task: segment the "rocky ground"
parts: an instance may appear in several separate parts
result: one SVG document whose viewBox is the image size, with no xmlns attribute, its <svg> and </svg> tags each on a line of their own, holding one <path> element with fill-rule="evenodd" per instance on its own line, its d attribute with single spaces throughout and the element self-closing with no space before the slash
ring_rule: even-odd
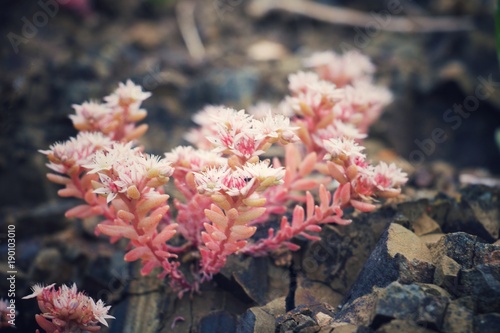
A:
<svg viewBox="0 0 500 333">
<path fill-rule="evenodd" d="M 94 1 L 90 12 L 61 8 L 30 34 L 23 31 L 26 20 L 33 23 L 43 9 L 39 3 L 5 0 L 1 14 L 0 79 L 0 225 L 3 231 L 12 223 L 17 229 L 17 295 L 19 332 L 34 332 L 35 304 L 21 300 L 33 282 L 64 283 L 74 281 L 87 292 L 112 304 L 115 318 L 108 332 L 499 332 L 500 322 L 500 213 L 499 194 L 500 154 L 494 138 L 500 123 L 499 74 L 493 34 L 493 1 L 436 1 L 418 5 L 410 1 L 401 1 L 404 15 L 418 15 L 468 17 L 474 29 L 465 31 L 416 33 L 375 31 L 369 36 L 365 26 L 354 28 L 324 22 L 282 9 L 258 14 L 250 1 L 156 1 L 108 0 Z M 236 257 L 200 294 L 178 300 L 156 277 L 140 278 L 137 267 L 123 263 L 123 248 L 93 235 L 94 221 L 67 221 L 62 214 L 73 203 L 56 197 L 56 187 L 45 181 L 45 160 L 37 151 L 75 134 L 67 115 L 71 113 L 71 104 L 100 98 L 112 91 L 118 82 L 131 78 L 154 94 L 145 104 L 151 128 L 143 142 L 149 152 L 162 153 L 180 144 L 191 114 L 207 103 L 222 103 L 242 109 L 260 100 L 278 101 L 286 94 L 287 75 L 301 68 L 301 59 L 317 50 L 342 50 L 341 45 L 356 48 L 371 56 L 377 67 L 377 81 L 390 87 L 396 98 L 370 132 L 369 151 L 375 159 L 398 159 L 412 175 L 401 202 L 388 202 L 376 213 L 354 215 L 354 222 L 346 227 L 325 226 L 321 243 L 304 243 L 302 252 L 258 259 Z M 317 1 L 327 5 L 346 6 L 368 13 L 385 13 L 391 2 Z M 6 244 L 1 239 L 0 290 L 6 290 Z M 191 8 L 202 45 L 186 47 L 186 39 L 192 41 L 193 32 L 189 14 Z M 446 140 L 433 140 L 433 130 L 440 128 L 446 133 Z M 456 105 L 470 111 L 447 118 Z M 7 37 L 13 34 L 23 37 L 19 45 Z"/>
</svg>

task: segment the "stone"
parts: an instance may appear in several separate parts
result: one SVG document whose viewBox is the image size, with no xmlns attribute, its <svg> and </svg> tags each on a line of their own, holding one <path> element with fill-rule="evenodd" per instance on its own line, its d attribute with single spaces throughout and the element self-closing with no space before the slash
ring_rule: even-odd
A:
<svg viewBox="0 0 500 333">
<path fill-rule="evenodd" d="M 437 330 L 441 329 L 448 301 L 446 297 L 430 295 L 425 293 L 421 287 L 415 284 L 407 285 L 402 285 L 398 282 L 393 282 L 380 293 L 374 309 L 373 310 L 371 327 L 377 328 L 393 319 L 409 320 L 421 325 Z"/>
<path fill-rule="evenodd" d="M 324 226 L 320 235 L 322 240 L 315 242 L 309 242 L 303 246 L 305 250 L 300 258 L 301 262 L 300 268 L 305 272 L 307 279 L 318 281 L 323 281 L 330 285 L 332 289 L 344 295 L 348 292 L 354 282 L 362 269 L 365 262 L 375 247 L 381 235 L 388 226 L 390 222 L 394 220 L 395 210 L 390 207 L 383 207 L 377 211 L 369 214 L 365 213 L 353 216 L 353 223 L 346 226 L 338 227 L 331 225 Z"/>
<path fill-rule="evenodd" d="M 441 231 L 439 224 L 426 213 L 425 212 L 413 222 L 413 228 L 414 232 L 417 236 L 421 236 L 436 233 L 440 233 Z"/>
<path fill-rule="evenodd" d="M 460 276 L 458 287 L 462 295 L 470 295 L 476 301 L 477 311 L 481 313 L 488 312 L 500 312 L 500 265 L 486 264 L 482 265 L 479 265 L 471 269 L 462 270 Z"/>
<path fill-rule="evenodd" d="M 245 311 L 240 317 L 237 324 L 236 333 L 275 333 L 275 321 L 277 316 L 285 314 L 285 297 L 280 297 L 261 307 L 253 307 Z"/>
<path fill-rule="evenodd" d="M 295 292 L 295 304 L 307 305 L 311 306 L 315 304 L 320 304 L 324 303 L 328 304 L 332 307 L 335 307 L 339 305 L 343 299 L 343 295 L 333 290 L 327 285 L 323 283 L 310 280 L 304 277 L 299 275 L 298 280 L 298 284 L 297 288 Z"/>
<path fill-rule="evenodd" d="M 358 277 L 351 290 L 346 303 L 358 297 L 366 294 L 372 291 L 373 287 L 384 287 L 388 285 L 392 282 L 401 279 L 406 283 L 417 282 L 431 282 L 434 271 L 431 254 L 426 245 L 422 243 L 419 237 L 409 230 L 398 224 L 392 223 L 382 235 L 375 249 L 371 254 Z"/>
<path fill-rule="evenodd" d="M 434 282 L 435 284 L 444 288 L 447 290 L 453 290 L 457 286 L 458 282 L 458 277 L 461 266 L 454 260 L 447 256 L 442 256 L 440 260 L 437 264 L 434 276 Z"/>
<path fill-rule="evenodd" d="M 201 319 L 199 325 L 199 333 L 208 333 L 231 332 L 236 332 L 236 317 L 232 314 L 225 311 L 217 311 L 206 316 Z"/>
<path fill-rule="evenodd" d="M 494 242 L 499 239 L 500 225 L 500 190 L 482 185 L 470 185 L 460 191 L 461 195 L 460 201 L 450 207 L 450 210 L 443 228 L 443 232 L 450 232 L 463 231 L 479 237 L 489 242 Z"/>
<path fill-rule="evenodd" d="M 498 333 L 500 326 L 500 313 L 488 313 L 486 314 L 482 314 L 475 316 L 474 321 L 474 332 L 481 333 Z"/>
<path fill-rule="evenodd" d="M 442 256 L 447 256 L 454 260 L 465 269 L 469 269 L 475 266 L 489 261 L 493 252 L 500 250 L 500 247 L 489 244 L 476 236 L 461 232 L 455 232 L 457 233 L 448 234 L 440 239 L 437 243 L 428 245 L 432 254 L 433 260 L 436 265 L 440 264 Z"/>
<path fill-rule="evenodd" d="M 450 333 L 468 333 L 473 331 L 474 318 L 472 311 L 461 305 L 457 302 L 451 301 L 447 307 L 443 323 L 443 332 Z"/>
<path fill-rule="evenodd" d="M 314 316 L 313 312 L 308 307 L 304 306 L 300 306 L 282 316 L 277 319 L 277 323 L 276 332 L 283 333 L 313 333 L 319 331 L 320 327 Z"/>
<path fill-rule="evenodd" d="M 428 246 L 428 245 L 433 244 L 439 241 L 445 234 L 441 233 L 435 233 L 431 234 L 428 234 L 420 236 L 421 241 Z"/>
<path fill-rule="evenodd" d="M 367 326 L 371 324 L 372 320 L 372 313 L 378 299 L 379 289 L 375 289 L 372 293 L 359 297 L 348 303 L 342 306 L 338 313 L 335 314 L 334 318 L 334 322 L 332 325 L 334 328 L 346 325 L 346 324 L 358 326 Z"/>
</svg>

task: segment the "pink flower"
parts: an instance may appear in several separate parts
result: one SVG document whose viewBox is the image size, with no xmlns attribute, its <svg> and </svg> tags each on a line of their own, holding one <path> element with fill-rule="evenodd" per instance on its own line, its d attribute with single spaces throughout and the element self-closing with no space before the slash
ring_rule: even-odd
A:
<svg viewBox="0 0 500 333">
<path fill-rule="evenodd" d="M 106 319 L 114 319 L 114 317 L 108 314 L 110 306 L 106 306 L 100 299 L 96 304 L 93 299 L 78 291 L 75 283 L 71 288 L 63 284 L 60 288 L 55 288 L 53 284 L 45 287 L 38 285 L 33 286 L 33 293 L 22 298 L 25 299 L 36 298 L 42 314 L 36 316 L 37 323 L 46 331 L 50 333 L 58 332 L 63 333 L 78 333 L 86 331 L 96 332 L 100 329 L 98 323 L 108 326 Z"/>
<path fill-rule="evenodd" d="M 134 84 L 131 80 L 127 80 L 126 83 L 119 83 L 119 87 L 110 95 L 104 98 L 108 106 L 112 107 L 121 106 L 129 106 L 138 107 L 143 101 L 151 96 L 151 92 L 144 92 L 141 86 Z"/>
<path fill-rule="evenodd" d="M 155 188 L 168 182 L 169 178 L 173 173 L 173 169 L 168 161 L 157 156 L 140 153 L 136 148 L 132 148 L 131 143 L 125 144 L 120 144 L 116 143 L 110 148 L 97 152 L 94 157 L 93 162 L 85 165 L 89 174 L 98 173 L 100 182 L 93 183 L 95 193 L 107 196 L 107 203 L 111 202 L 119 193 L 123 193 L 130 199 L 139 199 L 142 192 L 147 192 L 147 187 Z"/>
<path fill-rule="evenodd" d="M 226 166 L 222 166 L 218 167 L 210 168 L 201 172 L 194 172 L 198 193 L 210 195 L 225 190 L 225 187 L 223 183 L 224 179 L 230 174 L 231 170 Z"/>
<path fill-rule="evenodd" d="M 358 140 L 366 138 L 367 135 L 360 132 L 354 125 L 337 120 L 336 119 L 333 123 L 325 128 L 318 129 L 316 133 L 312 134 L 312 138 L 317 145 L 324 148 L 324 142 L 330 139 L 339 138 L 344 138 Z"/>
<path fill-rule="evenodd" d="M 320 80 L 319 76 L 313 72 L 308 72 L 300 71 L 289 75 L 288 78 L 289 83 L 288 87 L 291 92 L 296 95 L 301 93 L 305 93 L 311 85 L 317 84 Z"/>
<path fill-rule="evenodd" d="M 365 156 L 362 152 L 365 148 L 361 146 L 352 139 L 346 138 L 332 138 L 323 142 L 325 148 L 328 153 L 324 157 L 325 160 L 334 160 L 339 159 L 343 161 L 358 158 L 363 158 L 364 160 Z"/>
<path fill-rule="evenodd" d="M 407 174 L 401 171 L 394 163 L 388 164 L 384 162 L 380 162 L 378 165 L 373 168 L 373 175 L 374 183 L 378 190 L 383 191 L 400 188 L 399 187 L 404 184 L 408 181 Z"/>
<path fill-rule="evenodd" d="M 80 105 L 75 104 L 72 106 L 77 114 L 69 116 L 73 123 L 76 128 L 81 131 L 97 131 L 103 128 L 103 123 L 111 121 L 113 113 L 113 109 L 112 109 L 106 105 L 102 104 L 93 101 L 87 102 Z"/>
<path fill-rule="evenodd" d="M 51 145 L 49 150 L 40 150 L 41 153 L 47 155 L 50 162 L 47 166 L 51 169 L 62 174 L 67 173 L 71 168 L 75 166 L 79 168 L 91 161 L 95 152 L 112 146 L 113 141 L 100 133 L 85 132 L 81 132 L 75 138 L 71 138 L 68 141 Z"/>
<path fill-rule="evenodd" d="M 165 158 L 174 168 L 182 168 L 194 171 L 200 171 L 210 167 L 215 167 L 225 165 L 227 165 L 227 160 L 218 153 L 194 148 L 190 146 L 179 146 L 170 151 L 172 152 L 165 153 Z"/>
<path fill-rule="evenodd" d="M 368 57 L 355 50 L 339 55 L 330 51 L 316 53 L 304 60 L 305 67 L 314 69 L 319 75 L 323 79 L 334 83 L 340 87 L 362 80 L 371 80 L 371 75 L 375 72 L 375 67 Z"/>
</svg>

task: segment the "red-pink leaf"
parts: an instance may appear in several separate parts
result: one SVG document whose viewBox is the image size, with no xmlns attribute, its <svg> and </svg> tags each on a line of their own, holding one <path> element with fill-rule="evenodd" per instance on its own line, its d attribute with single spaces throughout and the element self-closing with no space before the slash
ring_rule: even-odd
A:
<svg viewBox="0 0 500 333">
<path fill-rule="evenodd" d="M 150 249 L 146 247 L 142 246 L 133 249 L 127 253 L 125 255 L 124 260 L 128 262 L 137 261 L 135 260 L 142 259 L 146 259 L 152 255 Z"/>
</svg>

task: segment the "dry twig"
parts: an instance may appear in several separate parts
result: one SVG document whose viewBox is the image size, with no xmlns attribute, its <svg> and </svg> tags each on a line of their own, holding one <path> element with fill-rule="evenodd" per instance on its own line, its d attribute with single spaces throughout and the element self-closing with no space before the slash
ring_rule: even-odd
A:
<svg viewBox="0 0 500 333">
<path fill-rule="evenodd" d="M 471 20 L 465 16 L 461 18 L 444 16 L 440 17 L 418 16 L 406 17 L 391 15 L 387 16 L 374 13 L 366 13 L 355 10 L 329 6 L 310 1 L 298 0 L 253 0 L 248 8 L 248 13 L 255 17 L 262 17 L 266 15 L 270 12 L 279 10 L 302 15 L 321 21 L 334 24 L 352 26 L 363 27 L 372 22 L 377 22 L 377 27 L 381 30 L 395 32 L 410 32 L 419 33 L 440 32 L 472 30 L 474 27 Z"/>
<path fill-rule="evenodd" d="M 195 61 L 201 61 L 205 56 L 205 49 L 197 29 L 194 15 L 195 7 L 195 1 L 179 1 L 176 7 L 176 15 L 179 28 L 189 53 Z"/>
</svg>

